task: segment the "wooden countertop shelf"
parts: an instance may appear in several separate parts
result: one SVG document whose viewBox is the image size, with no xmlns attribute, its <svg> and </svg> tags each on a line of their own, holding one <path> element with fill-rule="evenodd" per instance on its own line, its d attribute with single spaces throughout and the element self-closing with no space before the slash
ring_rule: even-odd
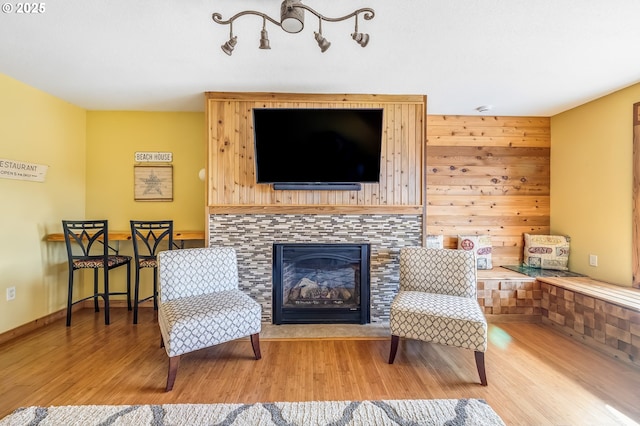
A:
<svg viewBox="0 0 640 426">
<path fill-rule="evenodd" d="M 205 240 L 205 235 L 204 231 L 192 231 L 174 231 L 174 240 L 184 241 L 187 240 Z M 109 231 L 109 241 L 124 241 L 131 240 L 131 231 Z M 45 240 L 52 242 L 65 242 L 64 233 L 54 233 L 46 235 Z"/>
</svg>

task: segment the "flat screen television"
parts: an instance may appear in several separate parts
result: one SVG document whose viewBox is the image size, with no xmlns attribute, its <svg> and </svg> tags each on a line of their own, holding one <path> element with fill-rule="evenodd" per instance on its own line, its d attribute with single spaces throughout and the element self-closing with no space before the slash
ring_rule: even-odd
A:
<svg viewBox="0 0 640 426">
<path fill-rule="evenodd" d="M 274 189 L 336 189 L 351 190 L 360 189 L 360 183 L 377 183 L 380 179 L 380 170 L 383 118 L 382 108 L 360 109 L 348 109 L 334 108 L 320 109 L 298 108 L 253 108 L 253 115 L 256 175 L 256 181 L 260 184 L 273 184 Z"/>
</svg>

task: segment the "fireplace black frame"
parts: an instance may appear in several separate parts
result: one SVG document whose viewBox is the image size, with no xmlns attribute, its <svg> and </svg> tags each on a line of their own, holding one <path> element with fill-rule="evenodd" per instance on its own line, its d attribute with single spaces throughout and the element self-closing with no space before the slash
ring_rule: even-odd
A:
<svg viewBox="0 0 640 426">
<path fill-rule="evenodd" d="M 277 243 L 273 245 L 272 295 L 273 299 L 273 315 L 272 320 L 274 324 L 366 324 L 370 322 L 370 244 L 364 243 Z M 300 308 L 284 307 L 283 302 L 282 269 L 277 266 L 281 263 L 285 250 L 296 250 L 300 252 L 307 252 L 327 248 L 352 249 L 359 249 L 359 259 L 360 267 L 359 282 L 354 284 L 359 286 L 360 302 L 358 307 L 342 308 L 314 308 L 308 307 Z M 326 256 L 331 257 L 331 253 Z"/>
</svg>

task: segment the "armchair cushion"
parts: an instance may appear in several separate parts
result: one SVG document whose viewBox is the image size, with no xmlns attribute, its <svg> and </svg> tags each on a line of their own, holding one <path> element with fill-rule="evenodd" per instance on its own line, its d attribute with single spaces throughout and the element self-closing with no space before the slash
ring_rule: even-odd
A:
<svg viewBox="0 0 640 426">
<path fill-rule="evenodd" d="M 219 292 L 176 299 L 160 304 L 158 319 L 167 354 L 172 357 L 261 332 L 261 306 L 247 295 L 239 290 L 227 290 Z"/>
<path fill-rule="evenodd" d="M 417 291 L 400 291 L 392 303 L 390 313 L 390 328 L 393 335 L 484 352 L 487 348 L 487 327 L 486 320 L 476 300 L 472 298 L 428 293 Z"/>
</svg>

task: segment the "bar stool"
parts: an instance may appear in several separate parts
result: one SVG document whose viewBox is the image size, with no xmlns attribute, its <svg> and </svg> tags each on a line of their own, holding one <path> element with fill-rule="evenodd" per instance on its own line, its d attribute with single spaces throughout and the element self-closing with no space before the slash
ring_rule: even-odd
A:
<svg viewBox="0 0 640 426">
<path fill-rule="evenodd" d="M 173 239 L 173 220 L 153 221 L 139 221 L 131 220 L 130 222 L 135 261 L 135 277 L 133 319 L 133 324 L 138 324 L 138 310 L 139 304 L 148 300 L 153 299 L 154 305 L 154 310 L 158 311 L 158 302 L 157 297 L 158 293 L 157 284 L 157 253 L 162 250 L 172 250 L 174 246 Z M 139 291 L 140 281 L 140 270 L 144 268 L 153 268 L 153 294 L 144 298 L 140 299 Z"/>
<path fill-rule="evenodd" d="M 105 322 L 107 326 L 110 322 L 110 295 L 126 295 L 128 310 L 131 310 L 131 290 L 130 269 L 132 257 L 119 255 L 117 250 L 109 246 L 108 235 L 108 220 L 84 220 L 78 221 L 62 220 L 65 241 L 68 257 L 69 272 L 68 291 L 67 314 L 66 326 L 70 326 L 73 305 L 93 298 L 95 312 L 99 312 L 98 298 L 104 298 Z M 94 287 L 93 294 L 78 300 L 73 301 L 74 271 L 83 269 L 94 269 Z M 127 266 L 127 292 L 110 292 L 109 287 L 109 271 L 125 265 Z M 100 292 L 98 286 L 99 272 L 102 268 L 104 279 L 104 291 Z M 116 254 L 110 254 L 111 249 Z"/>
</svg>

